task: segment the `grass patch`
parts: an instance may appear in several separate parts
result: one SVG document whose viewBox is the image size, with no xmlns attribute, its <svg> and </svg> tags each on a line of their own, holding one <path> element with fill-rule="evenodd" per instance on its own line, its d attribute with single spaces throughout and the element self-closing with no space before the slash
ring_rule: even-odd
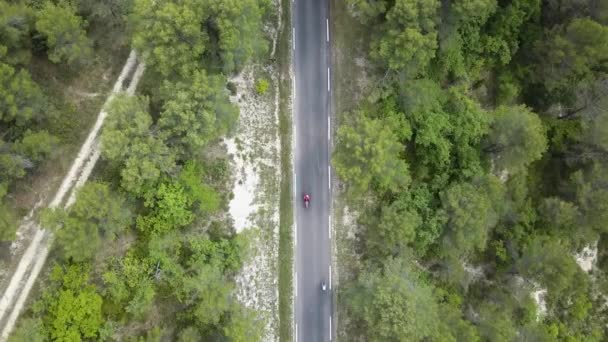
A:
<svg viewBox="0 0 608 342">
<path fill-rule="evenodd" d="M 291 89 L 290 70 L 291 57 L 290 52 L 290 33 L 291 4 L 290 0 L 281 0 L 282 7 L 281 18 L 282 26 L 280 30 L 277 45 L 277 50 L 279 73 L 279 90 L 280 94 L 279 107 L 279 130 L 281 149 L 281 164 L 279 242 L 279 272 L 278 276 L 279 296 L 279 335 L 280 341 L 293 341 L 293 255 L 294 254 L 292 230 L 293 226 L 292 171 L 292 155 L 291 151 L 292 129 L 292 120 L 290 100 Z"/>
</svg>

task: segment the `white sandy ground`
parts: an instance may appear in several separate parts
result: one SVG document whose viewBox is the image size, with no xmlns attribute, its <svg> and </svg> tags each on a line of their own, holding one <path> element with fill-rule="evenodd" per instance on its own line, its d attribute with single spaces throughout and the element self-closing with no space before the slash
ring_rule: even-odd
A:
<svg viewBox="0 0 608 342">
<path fill-rule="evenodd" d="M 31 289 L 47 258 L 51 239 L 51 233 L 37 226 L 31 219 L 22 224 L 24 230 L 33 223 L 36 227 L 33 239 L 23 255 L 11 280 L 0 301 L 0 323 L 3 323 L 0 341 L 8 338 L 23 307 Z M 52 208 L 57 207 L 61 204 L 69 190 L 80 186 L 86 182 L 99 156 L 99 147 L 98 136 L 107 114 L 102 108 L 95 123 L 55 196 L 48 206 Z M 110 101 L 114 94 L 122 90 L 124 81 L 134 68 L 136 61 L 136 52 L 132 50 L 104 107 Z M 128 88 L 129 93 L 133 92 L 143 72 L 143 63 L 140 63 Z M 67 202 L 74 202 L 71 198 Z"/>
<path fill-rule="evenodd" d="M 237 95 L 230 98 L 241 109 L 235 137 L 226 140 L 227 151 L 232 158 L 234 174 L 233 198 L 229 204 L 229 212 L 233 219 L 234 227 L 237 233 L 247 234 L 251 237 L 248 255 L 243 267 L 236 279 L 236 298 L 246 306 L 257 311 L 263 323 L 263 341 L 278 341 L 279 318 L 278 307 L 278 270 L 280 175 L 280 143 L 278 127 L 279 121 L 278 117 L 279 103 L 278 70 L 274 67 L 248 66 L 237 76 L 230 80 L 237 86 Z M 255 79 L 254 75 L 256 70 L 271 76 L 270 82 L 273 88 L 274 98 L 267 94 L 260 96 L 255 93 Z M 263 29 L 272 38 L 271 57 L 275 54 L 281 14 L 281 2 L 275 0 L 272 7 L 277 9 L 279 20 L 277 27 L 268 26 Z"/>
<path fill-rule="evenodd" d="M 237 96 L 231 99 L 240 107 L 240 117 L 236 137 L 226 141 L 228 152 L 232 156 L 235 173 L 233 196 L 229 210 L 234 222 L 234 229 L 240 233 L 248 233 L 252 237 L 249 256 L 236 280 L 237 285 L 236 294 L 239 301 L 260 313 L 261 318 L 265 320 L 264 341 L 278 341 L 278 250 L 279 216 L 280 166 L 280 145 L 278 129 L 278 106 L 267 97 L 255 95 L 254 84 L 253 67 L 247 67 L 240 75 L 230 80 L 237 85 Z M 273 75 L 272 83 L 277 85 L 277 79 Z M 275 75 L 276 71 L 268 68 L 270 74 Z M 275 86 L 275 95 L 279 95 Z"/>
<path fill-rule="evenodd" d="M 584 272 L 590 272 L 593 268 L 597 261 L 598 251 L 597 240 L 594 245 L 584 247 L 580 253 L 575 254 L 575 259 L 577 263 L 581 268 Z"/>
<path fill-rule="evenodd" d="M 537 320 L 540 320 L 546 315 L 547 311 L 546 301 L 547 289 L 545 288 L 540 288 L 537 283 L 535 289 L 530 294 L 536 303 L 537 309 Z"/>
</svg>

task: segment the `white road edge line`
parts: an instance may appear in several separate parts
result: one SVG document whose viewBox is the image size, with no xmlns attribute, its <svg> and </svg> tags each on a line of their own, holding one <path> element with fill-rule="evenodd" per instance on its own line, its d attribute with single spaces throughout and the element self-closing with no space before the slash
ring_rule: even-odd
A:
<svg viewBox="0 0 608 342">
<path fill-rule="evenodd" d="M 295 50 L 295 27 L 293 27 L 292 30 L 292 34 L 293 50 Z"/>
<path fill-rule="evenodd" d="M 328 188 L 331 189 L 331 166 L 328 166 Z"/>
<path fill-rule="evenodd" d="M 330 69 L 328 66 L 327 71 L 327 89 L 329 93 L 330 90 Z"/>
<path fill-rule="evenodd" d="M 295 327 L 295 341 L 297 342 L 298 338 L 297 330 L 298 332 L 298 326 L 296 322 Z"/>
<path fill-rule="evenodd" d="M 329 115 L 327 120 L 328 122 L 328 141 L 330 141 L 330 137 L 331 133 L 330 124 L 331 124 L 330 122 L 330 118 Z"/>
<path fill-rule="evenodd" d="M 329 42 L 329 31 L 328 20 L 326 17 L 326 42 Z"/>
<path fill-rule="evenodd" d="M 295 295 L 297 298 L 297 292 L 298 294 L 297 287 L 298 283 L 297 270 L 295 273 L 294 287 L 295 289 Z"/>
<path fill-rule="evenodd" d="M 332 287 L 332 279 L 331 264 L 329 267 L 329 288 L 331 291 Z"/>
<path fill-rule="evenodd" d="M 329 336 L 330 334 L 329 338 L 331 342 L 332 339 L 332 317 L 330 314 L 329 319 Z"/>
</svg>

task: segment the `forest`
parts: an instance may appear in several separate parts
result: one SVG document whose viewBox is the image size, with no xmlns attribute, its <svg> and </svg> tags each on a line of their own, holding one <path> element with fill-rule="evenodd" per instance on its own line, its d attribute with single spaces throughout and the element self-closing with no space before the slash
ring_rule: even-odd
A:
<svg viewBox="0 0 608 342">
<path fill-rule="evenodd" d="M 221 144 L 220 138 L 233 131 L 240 111 L 229 99 L 228 77 L 240 71 L 246 63 L 266 57 L 270 43 L 263 30 L 271 4 L 268 0 L 100 0 L 1 0 L 0 5 L 0 191 L 0 241 L 12 241 L 22 212 L 12 196 L 60 154 L 78 144 L 94 120 L 85 121 L 51 81 L 62 77 L 71 80 L 114 55 L 124 57 L 131 46 L 146 60 L 146 71 L 136 96 L 117 94 L 106 108 L 108 115 L 101 134 L 101 158 L 91 180 L 80 189 L 71 208 L 45 209 L 39 217 L 43 227 L 54 232 L 53 247 L 48 265 L 10 341 L 78 341 L 85 340 L 162 341 L 260 341 L 262 318 L 234 298 L 235 276 L 247 254 L 248 236 L 235 233 L 225 212 L 231 195 L 229 160 L 226 154 L 211 153 Z"/>
<path fill-rule="evenodd" d="M 608 1 L 598 0 L 347 0 L 348 14 L 358 21 L 370 34 L 367 56 L 379 80 L 354 110 L 342 114 L 332 163 L 345 187 L 345 199 L 357 212 L 357 224 L 362 227 L 356 239 L 356 252 L 361 261 L 355 275 L 339 289 L 338 304 L 348 341 L 605 341 L 608 337 L 608 102 Z M 592 267 L 579 265 L 582 251 L 597 255 Z"/>
</svg>

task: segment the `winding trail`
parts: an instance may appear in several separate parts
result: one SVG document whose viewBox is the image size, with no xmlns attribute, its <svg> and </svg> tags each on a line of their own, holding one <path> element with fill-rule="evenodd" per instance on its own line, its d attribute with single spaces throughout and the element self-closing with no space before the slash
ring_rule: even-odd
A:
<svg viewBox="0 0 608 342">
<path fill-rule="evenodd" d="M 23 222 L 21 226 L 35 225 L 35 231 L 34 236 L 21 258 L 8 286 L 0 299 L 0 324 L 1 330 L 0 341 L 5 341 L 11 332 L 30 292 L 48 256 L 52 239 L 51 232 L 43 229 L 30 218 Z M 99 133 L 107 115 L 105 109 L 116 93 L 123 91 L 125 81 L 129 75 L 133 75 L 126 92 L 132 95 L 144 71 L 144 63 L 140 63 L 133 73 L 137 60 L 136 52 L 132 50 L 108 98 L 104 104 L 93 127 L 79 151 L 67 174 L 63 180 L 53 199 L 47 207 L 55 208 L 60 206 L 71 189 L 70 196 L 63 207 L 69 207 L 74 201 L 76 190 L 85 183 L 92 171 L 100 155 Z"/>
</svg>

